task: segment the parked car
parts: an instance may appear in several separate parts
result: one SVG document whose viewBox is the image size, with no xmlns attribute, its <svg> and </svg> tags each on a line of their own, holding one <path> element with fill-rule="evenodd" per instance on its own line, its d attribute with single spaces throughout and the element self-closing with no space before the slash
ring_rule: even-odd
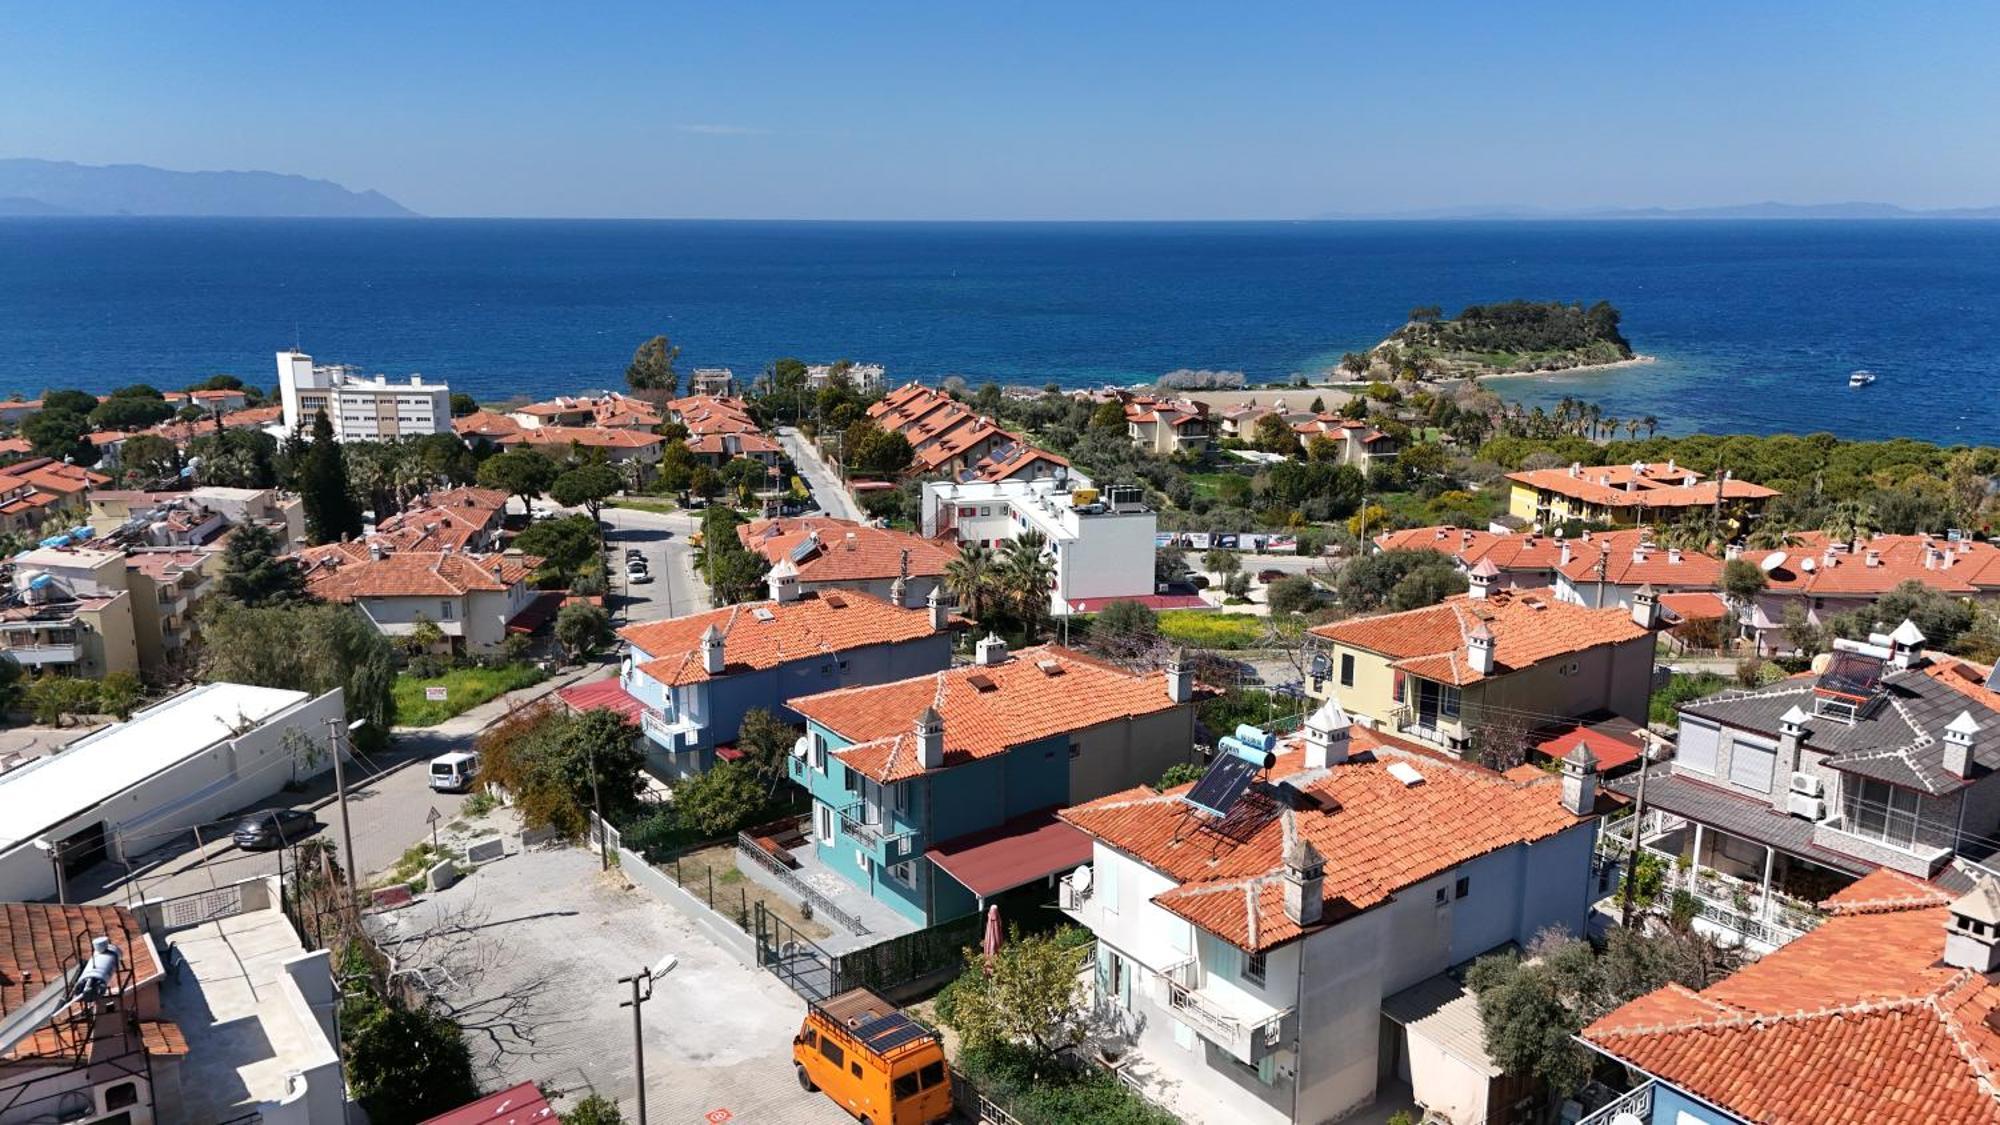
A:
<svg viewBox="0 0 2000 1125">
<path fill-rule="evenodd" d="M 877 994 L 865 989 L 856 989 L 810 1005 L 792 1045 L 796 1076 L 802 1090 L 823 1092 L 855 1118 L 879 1125 L 926 1125 L 947 1120 L 952 1113 L 951 1074 L 937 1033 L 913 1020 Z"/>
<path fill-rule="evenodd" d="M 1276 568 L 1270 568 L 1259 571 L 1256 576 L 1257 580 L 1260 584 L 1268 585 L 1284 577 L 1287 572 Z"/>
<path fill-rule="evenodd" d="M 429 785 L 434 791 L 447 792 L 464 792 L 470 790 L 475 781 L 481 757 L 475 752 L 455 751 L 438 756 L 430 761 Z"/>
<path fill-rule="evenodd" d="M 624 557 L 629 561 L 634 560 L 643 560 L 644 556 L 642 551 L 637 548 L 627 548 L 624 553 Z"/>
<path fill-rule="evenodd" d="M 319 828 L 316 818 L 312 810 L 287 808 L 264 810 L 241 817 L 232 831 L 232 838 L 237 847 L 246 850 L 267 850 L 279 848 L 298 842 Z"/>
<path fill-rule="evenodd" d="M 629 560 L 626 570 L 626 575 L 628 583 L 645 584 L 651 581 L 649 569 L 643 560 Z"/>
</svg>

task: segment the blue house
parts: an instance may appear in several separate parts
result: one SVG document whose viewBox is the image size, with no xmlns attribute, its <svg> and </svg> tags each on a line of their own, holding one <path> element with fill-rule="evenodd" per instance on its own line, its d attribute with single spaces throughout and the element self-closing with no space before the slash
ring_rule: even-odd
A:
<svg viewBox="0 0 2000 1125">
<path fill-rule="evenodd" d="M 1164 673 L 1132 673 L 1053 644 L 1009 654 L 1005 643 L 991 637 L 978 643 L 975 664 L 872 687 L 844 689 L 791 700 L 791 708 L 805 719 L 808 733 L 789 762 L 790 776 L 813 795 L 813 844 L 818 861 L 918 927 L 975 912 L 988 898 L 1072 868 L 1090 857 L 1089 839 L 1053 815 L 1062 806 L 1157 779 L 1169 765 L 1190 760 L 1193 734 L 1192 677 L 1177 657 Z"/>
<path fill-rule="evenodd" d="M 731 758 L 744 714 L 760 707 L 789 722 L 799 721 L 786 700 L 833 689 L 884 683 L 950 666 L 953 617 L 935 595 L 925 609 L 906 609 L 856 591 L 831 591 L 736 605 L 683 617 L 628 626 L 618 633 L 627 645 L 619 683 L 638 703 L 638 721 L 647 743 L 649 769 L 663 777 L 683 777 L 706 770 L 719 758 Z"/>
<path fill-rule="evenodd" d="M 2000 882 L 1954 870 L 1948 881 L 1971 891 L 1959 894 L 1918 877 L 1882 867 L 1825 900 L 1828 918 L 1810 932 L 1697 993 L 1674 983 L 1627 1003 L 1583 1029 L 1584 1044 L 1643 1076 L 1630 1091 L 1584 1115 L 1578 1125 L 1737 1125 L 1741 1123 L 1869 1122 L 1873 1125 L 1916 1125 L 1931 1122 L 2000 1122 L 2000 1102 L 1991 1078 L 2000 1065 Z"/>
</svg>

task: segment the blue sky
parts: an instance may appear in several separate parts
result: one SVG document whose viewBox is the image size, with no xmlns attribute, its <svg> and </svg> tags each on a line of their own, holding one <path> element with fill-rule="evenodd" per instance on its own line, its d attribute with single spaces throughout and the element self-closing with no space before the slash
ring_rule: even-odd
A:
<svg viewBox="0 0 2000 1125">
<path fill-rule="evenodd" d="M 377 189 L 428 215 L 869 218 L 1276 218 L 1506 203 L 1566 208 L 1869 199 L 1924 206 L 2000 204 L 2000 69 L 1990 65 L 2000 6 L 1831 3 L 1331 3 L 701 4 L 97 4 L 80 2 L 0 6 L 0 154 L 189 169 L 264 168 Z"/>
</svg>

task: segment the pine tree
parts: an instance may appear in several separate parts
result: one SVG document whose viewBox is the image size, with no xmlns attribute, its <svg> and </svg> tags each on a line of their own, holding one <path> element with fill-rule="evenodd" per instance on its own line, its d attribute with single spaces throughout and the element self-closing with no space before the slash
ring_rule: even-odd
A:
<svg viewBox="0 0 2000 1125">
<path fill-rule="evenodd" d="M 305 455 L 299 483 L 309 539 L 314 545 L 338 541 L 347 536 L 358 535 L 362 529 L 361 516 L 350 495 L 343 451 L 334 436 L 331 422 L 323 410 L 316 413 L 313 428 L 313 440 Z"/>
<path fill-rule="evenodd" d="M 307 601 L 303 573 L 292 560 L 279 557 L 283 544 L 276 532 L 264 525 L 246 524 L 235 530 L 226 549 L 219 593 L 249 607 Z"/>
</svg>

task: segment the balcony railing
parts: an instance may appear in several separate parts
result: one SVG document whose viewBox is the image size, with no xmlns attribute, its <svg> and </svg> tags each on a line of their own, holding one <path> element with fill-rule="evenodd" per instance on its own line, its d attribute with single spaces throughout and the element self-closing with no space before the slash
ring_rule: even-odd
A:
<svg viewBox="0 0 2000 1125">
<path fill-rule="evenodd" d="M 1075 871 L 1061 877 L 1058 881 L 1058 904 L 1061 909 L 1074 913 L 1082 911 L 1092 899 L 1094 891 L 1094 878 L 1087 877 L 1079 883 Z"/>
<path fill-rule="evenodd" d="M 0 649 L 20 663 L 25 664 L 59 664 L 74 663 L 78 658 L 78 646 L 74 644 L 9 644 Z"/>
<path fill-rule="evenodd" d="M 1579 1120 L 1575 1125 L 1608 1125 L 1621 1114 L 1628 1114 L 1642 1122 L 1649 1121 L 1652 1110 L 1655 1082 L 1650 1079 Z"/>
<path fill-rule="evenodd" d="M 1279 1010 L 1258 1018 L 1247 1019 L 1232 1012 L 1201 990 L 1199 983 L 1201 970 L 1192 958 L 1167 968 L 1159 973 L 1167 994 L 1167 1007 L 1208 1039 L 1244 1063 L 1252 1063 L 1282 1042 L 1284 1021 L 1292 1009 Z"/>
<path fill-rule="evenodd" d="M 872 822 L 867 819 L 869 814 L 865 803 L 857 801 L 838 809 L 842 833 L 866 847 L 881 852 L 883 863 L 901 862 L 907 842 L 913 834 L 909 831 L 881 823 L 879 809 L 875 815 L 878 819 Z"/>
<path fill-rule="evenodd" d="M 650 738 L 666 747 L 671 752 L 677 752 L 682 748 L 677 744 L 683 735 L 692 735 L 701 728 L 689 719 L 670 719 L 661 712 L 649 707 L 641 710 L 640 715 L 642 731 Z"/>
</svg>

